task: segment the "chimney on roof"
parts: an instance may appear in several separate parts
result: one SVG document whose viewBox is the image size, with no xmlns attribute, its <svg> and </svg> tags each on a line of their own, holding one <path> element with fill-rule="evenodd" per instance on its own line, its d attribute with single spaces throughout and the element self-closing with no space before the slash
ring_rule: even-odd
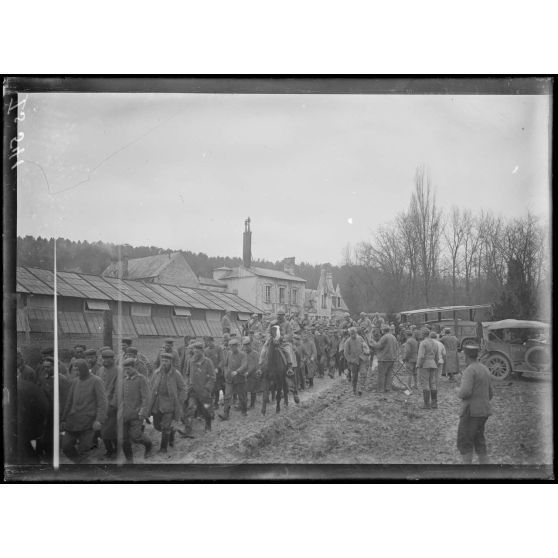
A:
<svg viewBox="0 0 558 558">
<path fill-rule="evenodd" d="M 291 257 L 289 258 L 285 258 L 283 261 L 284 267 L 284 271 L 289 274 L 291 275 L 295 275 L 295 257 Z"/>
<path fill-rule="evenodd" d="M 249 216 L 245 221 L 245 230 L 243 234 L 243 265 L 246 269 L 251 267 L 251 261 L 252 257 L 251 250 L 251 239 L 250 220 Z"/>
</svg>

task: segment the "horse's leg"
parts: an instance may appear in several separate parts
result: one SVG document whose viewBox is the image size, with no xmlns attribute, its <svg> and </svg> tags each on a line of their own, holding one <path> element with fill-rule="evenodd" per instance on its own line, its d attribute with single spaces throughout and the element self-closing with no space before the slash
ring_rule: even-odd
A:
<svg viewBox="0 0 558 558">
<path fill-rule="evenodd" d="M 269 393 L 269 389 L 268 382 L 266 377 L 264 377 L 262 382 L 263 386 L 262 407 L 261 411 L 262 415 L 266 415 L 266 407 L 268 400 Z"/>
<path fill-rule="evenodd" d="M 289 381 L 286 375 L 287 374 L 285 374 L 283 382 L 283 387 L 284 401 L 285 407 L 288 407 L 289 395 L 290 388 L 289 383 Z"/>
<path fill-rule="evenodd" d="M 276 413 L 279 413 L 280 411 L 281 392 L 281 386 L 279 385 L 275 387 L 279 388 L 276 390 Z"/>
</svg>

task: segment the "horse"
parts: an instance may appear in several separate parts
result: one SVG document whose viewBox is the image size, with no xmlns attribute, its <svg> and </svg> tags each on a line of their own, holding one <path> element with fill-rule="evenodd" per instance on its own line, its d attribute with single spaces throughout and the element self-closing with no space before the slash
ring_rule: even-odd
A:
<svg viewBox="0 0 558 558">
<path fill-rule="evenodd" d="M 266 358 L 261 370 L 262 374 L 263 393 L 261 414 L 265 416 L 270 391 L 275 392 L 276 409 L 276 413 L 280 412 L 281 395 L 284 394 L 285 406 L 288 406 L 288 399 L 289 387 L 287 381 L 287 375 L 288 365 L 282 352 L 279 345 L 280 329 L 278 326 L 271 326 L 271 336 L 268 342 Z"/>
</svg>

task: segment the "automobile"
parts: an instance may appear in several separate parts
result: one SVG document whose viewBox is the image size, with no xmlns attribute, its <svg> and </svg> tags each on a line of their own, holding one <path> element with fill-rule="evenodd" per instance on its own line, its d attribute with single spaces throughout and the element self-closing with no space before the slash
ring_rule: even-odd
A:
<svg viewBox="0 0 558 558">
<path fill-rule="evenodd" d="M 481 342 L 481 352 L 480 359 L 488 368 L 494 380 L 503 380 L 513 375 L 520 376 L 525 372 L 545 372 L 550 370 L 551 362 L 551 350 L 550 325 L 543 322 L 523 320 L 507 319 L 501 321 L 491 322 L 483 322 L 483 338 Z"/>
<path fill-rule="evenodd" d="M 458 341 L 458 351 L 462 350 L 463 345 L 470 344 L 480 344 L 479 327 L 478 322 L 463 320 L 443 319 L 441 320 L 429 321 L 425 323 L 438 331 L 442 331 L 446 328 L 449 328 L 452 335 L 455 335 Z"/>
</svg>

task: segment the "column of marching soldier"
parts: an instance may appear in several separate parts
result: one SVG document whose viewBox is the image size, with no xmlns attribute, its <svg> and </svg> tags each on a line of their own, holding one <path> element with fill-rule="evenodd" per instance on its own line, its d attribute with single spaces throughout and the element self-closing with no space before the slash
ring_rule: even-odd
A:
<svg viewBox="0 0 558 558">
<path fill-rule="evenodd" d="M 212 336 L 207 336 L 202 340 L 185 336 L 183 346 L 176 350 L 173 339 L 168 338 L 152 362 L 132 345 L 132 339 L 124 338 L 118 355 L 109 346 L 97 350 L 76 344 L 68 367 L 59 361 L 59 397 L 61 444 L 62 451 L 71 461 L 80 462 L 91 449 L 103 442 L 107 459 L 115 458 L 117 451 L 117 440 L 121 440 L 123 453 L 128 463 L 133 461 L 132 443 L 145 446 L 145 459 L 152 454 L 153 443 L 145 431 L 145 423 L 152 423 L 155 430 L 161 433 L 158 451 L 164 453 L 174 446 L 175 436 L 193 437 L 192 420 L 197 417 L 205 421 L 205 430 L 209 431 L 222 398 L 223 411 L 218 418 L 228 421 L 233 404 L 244 415 L 255 406 L 258 395 L 261 391 L 261 367 L 264 362 L 270 325 L 280 327 L 281 347 L 294 373 L 287 378 L 296 403 L 298 390 L 312 389 L 316 377 L 343 375 L 351 382 L 354 396 L 362 395 L 375 355 L 377 360 L 377 390 L 384 393 L 392 390 L 392 377 L 396 363 L 403 361 L 410 389 L 418 389 L 417 377 L 420 373 L 425 408 L 437 408 L 437 379 L 441 370 L 445 371 L 450 380 L 459 372 L 456 338 L 446 330 L 440 340 L 434 331 L 413 328 L 397 332 L 398 326 L 385 322 L 377 315 L 362 314 L 353 320 L 348 313 L 337 319 L 322 319 L 286 314 L 280 310 L 277 315 L 253 316 L 244 329 L 245 335 L 240 338 L 231 331 L 231 323 L 226 314 L 222 321 L 222 344 L 216 344 Z M 20 463 L 52 460 L 53 420 L 53 349 L 47 349 L 42 352 L 42 361 L 35 371 L 26 365 L 18 350 L 18 451 Z"/>
</svg>

